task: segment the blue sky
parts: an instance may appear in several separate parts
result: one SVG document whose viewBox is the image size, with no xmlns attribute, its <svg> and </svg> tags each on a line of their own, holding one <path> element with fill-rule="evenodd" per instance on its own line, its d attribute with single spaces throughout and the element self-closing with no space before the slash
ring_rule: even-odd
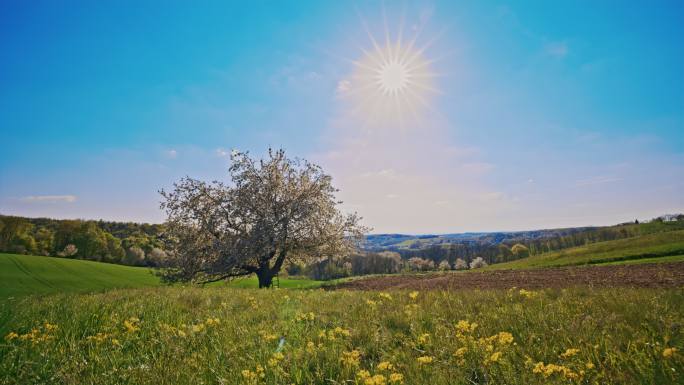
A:
<svg viewBox="0 0 684 385">
<path fill-rule="evenodd" d="M 157 190 L 186 175 L 209 180 L 224 179 L 232 147 L 262 154 L 268 146 L 284 147 L 290 155 L 315 160 L 334 176 L 345 210 L 356 210 L 376 232 L 410 232 L 417 233 L 510 230 L 613 223 L 684 210 L 684 48 L 684 7 L 681 2 L 450 2 L 232 2 L 139 2 L 4 2 L 0 3 L 0 213 L 65 218 L 91 218 L 163 222 Z M 405 42 L 414 36 L 430 66 L 436 91 L 427 95 L 423 116 L 402 128 L 386 123 L 376 127 L 349 113 L 355 103 L 346 96 L 347 84 L 354 84 L 357 61 L 374 48 L 364 24 L 372 36 L 382 42 L 386 24 L 393 42 L 402 29 Z"/>
</svg>

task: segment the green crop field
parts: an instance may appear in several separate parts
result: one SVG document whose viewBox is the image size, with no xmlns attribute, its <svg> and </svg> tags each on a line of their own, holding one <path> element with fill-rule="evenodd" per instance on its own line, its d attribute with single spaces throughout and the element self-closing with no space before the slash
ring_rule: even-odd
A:
<svg viewBox="0 0 684 385">
<path fill-rule="evenodd" d="M 99 291 L 115 288 L 130 288 L 154 286 L 162 285 L 159 278 L 155 276 L 150 268 L 124 266 L 97 262 L 51 257 L 4 254 L 0 253 L 0 299 L 14 296 L 66 292 L 80 292 Z M 278 283 L 281 288 L 313 288 L 320 287 L 325 282 L 307 279 L 281 278 Z M 240 288 L 255 288 L 259 286 L 256 276 L 236 279 L 227 283 L 217 283 L 211 286 L 219 286 L 223 285 Z"/>
<path fill-rule="evenodd" d="M 672 384 L 684 381 L 684 334 L 680 325 L 684 311 L 684 292 L 680 289 L 658 290 L 644 289 L 488 290 L 392 292 L 163 287 L 157 288 L 113 290 L 105 293 L 85 294 L 72 293 L 42 297 L 25 297 L 0 305 L 0 371 L 2 384 L 360 384 L 364 385 L 421 384 Z"/>
<path fill-rule="evenodd" d="M 151 273 L 151 269 L 61 258 L 7 254 L 0 254 L 0 298 L 30 294 L 41 294 L 58 292 L 97 291 L 114 288 L 129 288 L 160 285 L 159 279 Z"/>
<path fill-rule="evenodd" d="M 654 233 L 636 237 L 594 243 L 584 246 L 571 248 L 545 253 L 514 261 L 504 263 L 494 264 L 486 268 L 490 270 L 501 269 L 518 269 L 596 264 L 610 263 L 614 264 L 631 263 L 647 259 L 651 262 L 679 261 L 684 253 L 684 230 Z"/>
</svg>

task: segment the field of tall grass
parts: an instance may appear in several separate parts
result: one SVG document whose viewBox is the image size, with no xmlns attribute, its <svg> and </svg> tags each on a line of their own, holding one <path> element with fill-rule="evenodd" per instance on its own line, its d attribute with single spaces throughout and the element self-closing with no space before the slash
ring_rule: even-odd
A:
<svg viewBox="0 0 684 385">
<path fill-rule="evenodd" d="M 44 297 L 31 296 L 0 303 L 0 384 L 386 384 L 671 384 L 684 382 L 683 290 L 611 289 L 526 290 L 379 292 L 168 287 L 164 288 L 126 289 L 94 294 L 61 294 Z"/>
</svg>

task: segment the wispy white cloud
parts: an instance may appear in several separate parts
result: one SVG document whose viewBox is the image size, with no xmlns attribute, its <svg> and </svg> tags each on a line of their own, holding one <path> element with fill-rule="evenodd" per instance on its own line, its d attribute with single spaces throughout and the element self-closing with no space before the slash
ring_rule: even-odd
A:
<svg viewBox="0 0 684 385">
<path fill-rule="evenodd" d="M 177 150 L 173 149 L 168 149 L 170 150 L 165 151 L 165 156 L 170 159 L 176 159 L 178 155 L 178 154 Z"/>
<path fill-rule="evenodd" d="M 38 195 L 36 196 L 26 196 L 19 199 L 22 201 L 28 203 L 74 203 L 78 198 L 74 195 Z"/>
<path fill-rule="evenodd" d="M 577 180 L 575 184 L 579 187 L 586 186 L 601 184 L 611 183 L 620 181 L 623 179 L 618 177 L 604 176 L 598 176 L 582 179 Z"/>
</svg>

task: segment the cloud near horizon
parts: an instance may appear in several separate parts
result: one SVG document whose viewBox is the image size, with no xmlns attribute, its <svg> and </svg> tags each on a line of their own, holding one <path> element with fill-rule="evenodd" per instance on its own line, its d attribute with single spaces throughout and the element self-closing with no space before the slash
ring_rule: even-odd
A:
<svg viewBox="0 0 684 385">
<path fill-rule="evenodd" d="M 74 203 L 78 198 L 74 195 L 36 195 L 34 196 L 26 196 L 19 199 L 23 202 L 30 203 Z"/>
</svg>

